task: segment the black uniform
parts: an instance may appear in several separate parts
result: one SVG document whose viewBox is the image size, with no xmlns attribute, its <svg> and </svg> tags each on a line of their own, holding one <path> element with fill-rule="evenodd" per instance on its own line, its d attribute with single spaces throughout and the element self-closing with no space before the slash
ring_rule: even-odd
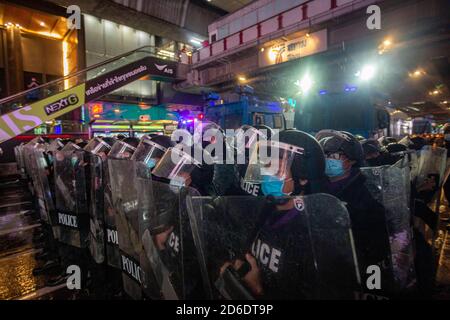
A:
<svg viewBox="0 0 450 320">
<path fill-rule="evenodd" d="M 348 178 L 337 182 L 328 184 L 328 192 L 346 203 L 346 206 L 349 213 L 352 225 L 352 229 L 355 239 L 355 245 L 362 275 L 366 275 L 366 268 L 370 265 L 382 265 L 388 263 L 390 254 L 389 247 L 389 239 L 383 206 L 374 199 L 368 190 L 364 183 L 365 179 L 358 168 L 354 168 Z"/>
<path fill-rule="evenodd" d="M 251 247 L 251 253 L 256 259 L 261 270 L 262 285 L 264 291 L 262 299 L 305 299 L 314 297 L 313 284 L 318 282 L 315 275 L 313 252 L 309 236 L 307 218 L 302 212 L 295 208 L 285 211 L 273 211 L 274 208 L 266 207 L 264 214 L 267 218 L 258 233 Z"/>
</svg>

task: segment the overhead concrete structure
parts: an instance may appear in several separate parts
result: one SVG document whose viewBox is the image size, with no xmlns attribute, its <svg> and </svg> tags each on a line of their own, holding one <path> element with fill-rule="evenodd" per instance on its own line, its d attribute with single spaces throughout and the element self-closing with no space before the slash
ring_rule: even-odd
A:
<svg viewBox="0 0 450 320">
<path fill-rule="evenodd" d="M 129 1 L 95 0 L 79 0 L 75 2 L 81 9 L 82 13 L 106 19 L 116 23 L 128 26 L 135 29 L 183 43 L 189 43 L 192 38 L 204 39 L 207 35 L 207 25 L 221 16 L 225 12 L 218 12 L 211 9 L 201 7 L 188 1 L 177 1 L 175 5 L 169 8 L 167 6 L 167 1 L 160 0 L 144 1 L 134 1 L 135 5 L 131 6 Z M 48 1 L 60 6 L 67 7 L 75 3 L 71 0 L 50 0 Z"/>
<path fill-rule="evenodd" d="M 296 93 L 294 84 L 309 65 L 319 65 L 316 83 L 327 87 L 325 91 L 343 90 L 342 82 L 354 80 L 357 70 L 374 59 L 383 58 L 390 61 L 383 80 L 376 84 L 385 96 L 379 99 L 403 109 L 417 102 L 426 101 L 427 108 L 422 108 L 414 114 L 425 115 L 431 110 L 442 119 L 448 117 L 450 109 L 446 109 L 450 96 L 450 59 L 450 35 L 448 31 L 450 3 L 444 0 L 387 0 L 383 1 L 359 0 L 331 0 L 291 1 L 292 7 L 276 11 L 278 0 L 260 0 L 252 3 L 238 11 L 219 19 L 209 26 L 211 44 L 192 54 L 192 69 L 185 82 L 177 85 L 177 89 L 192 92 L 211 89 L 224 93 L 231 91 L 237 84 L 245 83 L 254 86 L 256 94 L 277 97 L 290 97 Z M 382 30 L 371 30 L 367 28 L 367 7 L 373 4 L 380 6 L 382 14 Z M 419 80 L 407 75 L 422 66 L 428 72 Z M 261 19 L 262 8 L 272 6 L 272 15 Z M 253 25 L 248 25 L 248 17 L 257 12 Z"/>
</svg>

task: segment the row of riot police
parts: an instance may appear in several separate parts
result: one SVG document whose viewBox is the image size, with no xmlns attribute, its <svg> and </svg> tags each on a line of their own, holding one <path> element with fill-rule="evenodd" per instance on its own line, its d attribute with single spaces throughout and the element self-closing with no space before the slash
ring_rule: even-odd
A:
<svg viewBox="0 0 450 320">
<path fill-rule="evenodd" d="M 67 268 L 74 265 L 82 269 L 81 298 L 106 299 L 128 298 L 139 299 L 322 299 L 412 298 L 422 295 L 418 282 L 416 245 L 414 241 L 412 200 L 423 181 L 433 176 L 440 185 L 444 178 L 445 158 L 440 157 L 441 150 L 427 146 L 417 151 L 406 150 L 391 152 L 390 163 L 366 165 L 375 156 L 367 152 L 369 141 L 361 142 L 347 132 L 324 130 L 313 136 L 297 130 L 274 132 L 269 127 L 241 127 L 230 136 L 212 122 L 199 125 L 191 139 L 153 135 L 137 139 L 94 138 L 87 142 L 48 141 L 38 138 L 16 149 L 17 163 L 30 179 L 46 237 L 46 252 L 40 256 L 45 262 L 39 272 L 48 272 L 46 266 L 59 266 L 49 285 L 62 284 L 67 278 Z"/>
</svg>

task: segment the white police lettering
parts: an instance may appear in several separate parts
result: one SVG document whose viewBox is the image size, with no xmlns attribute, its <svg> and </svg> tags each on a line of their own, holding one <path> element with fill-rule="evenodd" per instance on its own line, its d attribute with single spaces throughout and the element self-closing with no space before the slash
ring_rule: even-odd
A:
<svg viewBox="0 0 450 320">
<path fill-rule="evenodd" d="M 134 200 L 134 201 L 127 202 L 123 204 L 125 211 L 126 212 L 130 212 L 132 210 L 136 209 L 138 205 L 138 200 Z"/>
<path fill-rule="evenodd" d="M 141 279 L 140 274 L 141 271 L 139 266 L 134 262 L 130 259 L 123 255 L 122 256 L 122 270 L 127 273 L 133 278 L 136 280 L 140 283 L 141 283 Z"/>
<path fill-rule="evenodd" d="M 58 220 L 59 224 L 65 225 L 71 227 L 77 228 L 77 218 L 76 216 L 60 213 L 58 213 Z"/>
<path fill-rule="evenodd" d="M 108 243 L 112 243 L 118 245 L 118 238 L 117 231 L 115 230 L 107 229 L 107 241 Z"/>
<path fill-rule="evenodd" d="M 177 253 L 179 253 L 179 247 L 180 243 L 179 238 L 174 232 L 172 232 L 169 237 L 168 243 L 171 248 Z"/>
<path fill-rule="evenodd" d="M 258 196 L 260 188 L 260 185 L 247 182 L 246 183 L 242 177 L 241 179 L 241 189 L 245 191 L 247 193 L 252 195 L 253 196 Z"/>
<path fill-rule="evenodd" d="M 259 260 L 261 264 L 267 267 L 274 272 L 278 272 L 279 268 L 279 264 L 281 255 L 281 251 L 275 248 L 270 247 L 267 243 L 263 242 L 258 238 L 252 245 L 252 253 L 254 257 Z"/>
</svg>

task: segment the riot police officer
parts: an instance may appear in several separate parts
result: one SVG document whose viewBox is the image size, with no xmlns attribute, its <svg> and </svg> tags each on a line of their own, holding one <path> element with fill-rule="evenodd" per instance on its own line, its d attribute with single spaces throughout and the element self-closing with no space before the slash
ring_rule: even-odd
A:
<svg viewBox="0 0 450 320">
<path fill-rule="evenodd" d="M 203 204 L 203 215 L 205 223 L 204 238 L 208 238 L 204 254 L 210 258 L 207 264 L 209 276 L 222 296 L 229 299 L 307 299 L 333 296 L 336 291 L 331 289 L 335 284 L 338 288 L 343 283 L 356 284 L 354 263 L 351 268 L 344 268 L 338 263 L 333 266 L 341 272 L 340 276 L 346 279 L 339 285 L 324 274 L 316 273 L 323 261 L 315 254 L 315 229 L 317 221 L 328 222 L 330 212 L 334 220 L 342 213 L 348 215 L 337 199 L 328 195 L 316 194 L 323 189 L 325 164 L 324 154 L 319 144 L 311 135 L 295 130 L 288 130 L 278 133 L 269 141 L 260 141 L 251 158 L 256 159 L 250 162 L 244 180 L 260 183 L 265 197 L 220 197 Z M 345 252 L 351 255 L 351 241 L 347 237 Z M 338 253 L 342 248 L 333 243 L 333 250 Z M 268 154 L 266 158 L 259 152 L 265 148 Z M 319 218 L 314 221 L 309 218 L 315 215 Z M 324 283 L 328 283 L 328 289 L 324 290 Z M 329 226 L 328 232 L 332 233 L 333 227 Z M 327 251 L 326 245 L 320 249 Z M 349 233 L 347 225 L 346 238 Z"/>
<path fill-rule="evenodd" d="M 326 167 L 325 172 L 329 180 L 327 184 L 328 192 L 346 203 L 352 224 L 352 228 L 355 238 L 355 243 L 358 259 L 361 269 L 362 283 L 365 283 L 366 271 L 368 266 L 373 265 L 383 266 L 384 265 L 389 265 L 389 239 L 386 226 L 386 222 L 382 205 L 375 200 L 365 185 L 365 179 L 361 173 L 359 168 L 363 162 L 361 145 L 350 133 L 328 130 L 319 132 L 317 136 L 326 156 Z"/>
</svg>

